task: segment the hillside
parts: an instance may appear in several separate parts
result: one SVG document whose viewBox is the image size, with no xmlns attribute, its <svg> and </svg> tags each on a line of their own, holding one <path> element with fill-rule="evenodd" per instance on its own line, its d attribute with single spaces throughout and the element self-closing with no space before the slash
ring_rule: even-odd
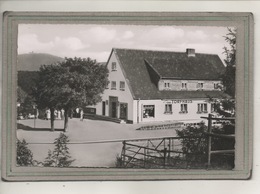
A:
<svg viewBox="0 0 260 194">
<path fill-rule="evenodd" d="M 59 62 L 65 59 L 62 58 L 57 56 L 41 53 L 30 53 L 28 54 L 24 54 L 18 55 L 18 71 L 38 71 L 41 65 L 46 64 L 44 65 L 49 65 L 53 63 Z"/>
</svg>

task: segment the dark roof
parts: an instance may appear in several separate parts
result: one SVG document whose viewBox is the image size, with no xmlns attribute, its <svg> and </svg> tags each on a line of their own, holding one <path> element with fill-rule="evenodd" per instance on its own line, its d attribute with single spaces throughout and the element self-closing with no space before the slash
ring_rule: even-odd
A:
<svg viewBox="0 0 260 194">
<path fill-rule="evenodd" d="M 166 78 L 164 77 L 179 79 L 214 80 L 219 80 L 219 76 L 224 72 L 225 67 L 217 55 L 200 54 L 196 54 L 196 57 L 187 57 L 185 53 L 158 51 L 123 49 L 113 49 L 120 64 L 132 92 L 133 97 L 136 99 L 154 99 L 197 98 L 206 98 L 208 94 L 213 95 L 217 98 L 224 94 L 220 91 L 159 91 L 151 78 L 147 69 L 147 62 L 161 78 Z"/>
<path fill-rule="evenodd" d="M 158 72 L 161 78 L 165 77 L 170 78 L 180 79 L 195 80 L 220 80 L 220 75 L 224 72 L 225 68 L 223 64 L 218 55 L 198 54 L 194 57 L 188 57 L 186 53 L 165 52 L 161 52 L 163 57 L 158 56 L 152 57 L 148 57 L 150 58 L 145 60 Z M 156 55 L 160 55 L 157 51 Z"/>
</svg>

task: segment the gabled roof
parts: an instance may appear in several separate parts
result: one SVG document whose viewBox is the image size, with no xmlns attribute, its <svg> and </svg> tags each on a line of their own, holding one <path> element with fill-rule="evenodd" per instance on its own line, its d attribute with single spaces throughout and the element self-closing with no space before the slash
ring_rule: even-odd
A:
<svg viewBox="0 0 260 194">
<path fill-rule="evenodd" d="M 186 53 L 166 52 L 162 52 L 162 57 L 158 56 L 152 57 L 147 58 L 146 60 L 159 74 L 161 78 L 168 78 L 194 80 L 219 80 L 220 78 L 219 76 L 224 72 L 225 68 L 223 64 L 218 55 L 198 54 L 194 57 L 188 57 Z M 156 55 L 159 54 L 157 51 Z"/>
<path fill-rule="evenodd" d="M 224 93 L 219 91 L 170 91 L 159 91 L 156 85 L 150 76 L 151 72 L 146 65 L 149 65 L 153 69 L 157 77 L 163 78 L 188 80 L 192 79 L 199 80 L 219 80 L 222 73 L 224 72 L 225 68 L 219 57 L 216 55 L 198 54 L 194 57 L 189 57 L 184 53 L 164 51 L 151 51 L 145 50 L 123 49 L 114 49 L 111 51 L 114 52 L 121 66 L 125 76 L 128 81 L 134 99 L 158 99 L 191 98 L 207 98 L 207 94 L 216 95 L 210 97 L 219 97 Z"/>
</svg>

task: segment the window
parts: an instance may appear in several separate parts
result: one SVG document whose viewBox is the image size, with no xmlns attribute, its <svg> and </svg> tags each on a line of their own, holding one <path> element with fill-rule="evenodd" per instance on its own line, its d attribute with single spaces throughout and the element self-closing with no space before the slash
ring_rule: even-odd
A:
<svg viewBox="0 0 260 194">
<path fill-rule="evenodd" d="M 215 103 L 212 103 L 211 106 L 211 112 L 217 112 L 219 104 Z"/>
<path fill-rule="evenodd" d="M 116 90 L 116 81 L 112 81 L 111 84 L 111 90 Z"/>
<path fill-rule="evenodd" d="M 214 89 L 218 89 L 218 83 L 214 83 Z"/>
<path fill-rule="evenodd" d="M 106 89 L 109 89 L 109 81 L 107 81 L 106 85 Z"/>
<path fill-rule="evenodd" d="M 120 81 L 120 90 L 123 91 L 125 90 L 125 82 L 124 81 Z"/>
<path fill-rule="evenodd" d="M 172 104 L 165 104 L 165 114 L 172 114 Z"/>
<path fill-rule="evenodd" d="M 197 86 L 198 89 L 203 89 L 203 83 L 198 83 Z"/>
<path fill-rule="evenodd" d="M 200 103 L 199 105 L 198 103 L 198 108 L 197 113 L 207 113 L 207 104 L 205 103 Z"/>
<path fill-rule="evenodd" d="M 116 71 L 117 70 L 117 66 L 116 62 L 112 62 L 112 71 Z"/>
<path fill-rule="evenodd" d="M 96 114 L 96 108 L 92 108 L 86 107 L 88 108 L 85 108 L 84 112 L 87 113 L 92 114 Z"/>
<path fill-rule="evenodd" d="M 165 88 L 168 89 L 170 88 L 170 83 L 169 82 L 165 82 L 164 85 Z"/>
<path fill-rule="evenodd" d="M 180 113 L 184 113 L 182 114 L 188 113 L 187 104 L 181 104 L 181 109 Z"/>
<path fill-rule="evenodd" d="M 155 106 L 153 105 L 144 105 L 143 108 L 143 118 L 154 118 L 155 116 Z"/>
<path fill-rule="evenodd" d="M 187 83 L 182 83 L 182 89 L 185 90 L 187 89 Z"/>
</svg>

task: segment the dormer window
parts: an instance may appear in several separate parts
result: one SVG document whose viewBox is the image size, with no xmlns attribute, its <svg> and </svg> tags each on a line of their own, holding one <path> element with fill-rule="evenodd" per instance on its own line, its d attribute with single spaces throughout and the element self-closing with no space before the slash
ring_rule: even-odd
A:
<svg viewBox="0 0 260 194">
<path fill-rule="evenodd" d="M 200 82 L 197 84 L 197 88 L 198 90 L 202 90 L 203 89 L 203 85 L 205 85 L 201 82 Z"/>
<path fill-rule="evenodd" d="M 214 83 L 214 88 L 215 90 L 218 89 L 218 83 Z"/>
<path fill-rule="evenodd" d="M 117 71 L 117 66 L 116 62 L 112 62 L 112 71 Z"/>
<path fill-rule="evenodd" d="M 187 83 L 183 82 L 182 85 L 182 90 L 186 90 L 187 88 Z"/>
<path fill-rule="evenodd" d="M 165 90 L 166 89 L 170 89 L 170 83 L 169 82 L 165 82 L 164 85 Z"/>
</svg>

